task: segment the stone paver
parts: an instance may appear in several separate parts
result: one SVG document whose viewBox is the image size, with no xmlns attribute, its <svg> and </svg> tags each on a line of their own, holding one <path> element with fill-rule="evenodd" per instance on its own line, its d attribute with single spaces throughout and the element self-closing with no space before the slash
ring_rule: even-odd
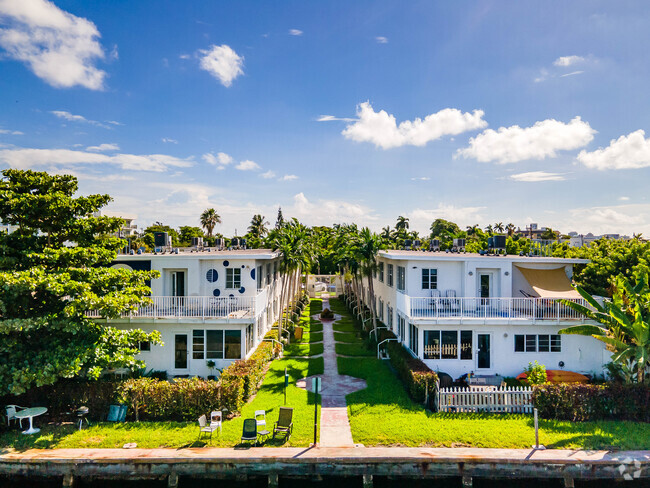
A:
<svg viewBox="0 0 650 488">
<path fill-rule="evenodd" d="M 351 433 L 345 396 L 350 393 L 366 388 L 366 382 L 361 379 L 339 374 L 337 366 L 333 325 L 341 316 L 336 314 L 334 320 L 322 320 L 317 316 L 312 316 L 323 323 L 324 361 L 324 374 L 315 376 L 321 377 L 321 388 L 320 447 L 350 447 L 355 446 Z M 314 377 L 310 377 L 298 382 L 297 387 L 311 387 L 311 383 Z M 329 308 L 329 298 L 323 298 L 323 308 Z"/>
</svg>

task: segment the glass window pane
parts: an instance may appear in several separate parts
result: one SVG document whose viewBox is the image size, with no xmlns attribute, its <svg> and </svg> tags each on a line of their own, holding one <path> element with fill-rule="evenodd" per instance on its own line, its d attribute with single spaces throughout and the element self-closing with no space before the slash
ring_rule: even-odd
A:
<svg viewBox="0 0 650 488">
<path fill-rule="evenodd" d="M 561 336 L 559 335 L 552 335 L 550 336 L 551 348 L 551 352 L 561 352 Z"/>
<path fill-rule="evenodd" d="M 535 335 L 527 335 L 525 336 L 526 340 L 526 352 L 536 352 L 536 340 L 537 336 Z"/>
<path fill-rule="evenodd" d="M 241 330 L 225 330 L 225 359 L 240 359 L 241 355 Z"/>
<path fill-rule="evenodd" d="M 430 289 L 437 289 L 437 269 L 433 269 L 429 270 L 429 282 Z"/>
<path fill-rule="evenodd" d="M 441 359 L 458 359 L 458 331 L 441 331 Z"/>
<path fill-rule="evenodd" d="M 524 343 L 525 345 L 524 339 L 524 335 L 515 335 L 515 352 L 524 352 L 525 350 Z"/>
<path fill-rule="evenodd" d="M 549 352 L 549 345 L 550 347 L 549 340 L 549 335 L 539 335 L 538 338 L 538 351 L 541 352 Z"/>
<path fill-rule="evenodd" d="M 422 288 L 425 289 L 429 289 L 429 273 L 428 275 L 429 270 L 427 269 L 422 269 Z"/>
<path fill-rule="evenodd" d="M 192 355 L 192 359 L 204 359 L 204 330 L 193 330 Z"/>
<path fill-rule="evenodd" d="M 206 351 L 206 359 L 223 359 L 223 346 L 224 342 L 223 337 L 223 330 L 206 330 L 206 340 L 207 344 Z"/>
<path fill-rule="evenodd" d="M 424 359 L 440 359 L 440 331 L 434 331 L 428 330 L 424 332 Z"/>
<path fill-rule="evenodd" d="M 187 334 L 176 334 L 175 337 L 175 369 L 187 369 L 188 338 Z"/>
<path fill-rule="evenodd" d="M 473 353 L 472 349 L 473 343 L 473 331 L 461 331 L 460 336 L 460 349 L 461 347 L 460 356 L 460 360 L 469 360 L 473 359 Z"/>
</svg>

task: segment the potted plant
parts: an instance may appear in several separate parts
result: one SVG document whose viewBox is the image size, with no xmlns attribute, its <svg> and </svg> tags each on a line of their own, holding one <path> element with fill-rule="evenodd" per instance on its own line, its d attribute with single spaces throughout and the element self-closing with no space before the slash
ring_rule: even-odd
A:
<svg viewBox="0 0 650 488">
<path fill-rule="evenodd" d="M 215 361 L 211 360 L 207 360 L 209 361 L 206 361 L 206 365 L 209 369 L 211 373 L 212 374 L 207 377 L 208 380 L 216 380 L 216 376 L 214 374 L 214 370 L 216 367 L 216 365 Z"/>
</svg>

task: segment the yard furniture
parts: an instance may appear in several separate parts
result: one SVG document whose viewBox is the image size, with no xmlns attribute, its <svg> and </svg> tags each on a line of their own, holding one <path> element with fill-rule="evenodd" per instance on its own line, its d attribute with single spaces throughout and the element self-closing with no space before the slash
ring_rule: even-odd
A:
<svg viewBox="0 0 650 488">
<path fill-rule="evenodd" d="M 252 441 L 257 445 L 258 437 L 257 426 L 257 422 L 255 418 L 244 419 L 243 427 L 243 431 L 241 439 L 241 442 Z"/>
<path fill-rule="evenodd" d="M 22 429 L 22 418 L 16 417 L 17 411 L 26 409 L 28 407 L 23 407 L 16 405 L 6 405 L 5 410 L 6 413 L 7 425 L 10 426 L 11 421 L 18 421 Z"/>
<path fill-rule="evenodd" d="M 218 428 L 221 435 L 222 431 L 222 411 L 212 411 L 210 415 L 210 426 L 213 427 Z"/>
<path fill-rule="evenodd" d="M 210 439 L 211 441 L 212 433 L 219 427 L 213 427 L 212 425 L 208 425 L 206 416 L 202 415 L 198 420 L 199 426 L 200 427 L 199 436 L 198 440 L 200 440 L 203 433 L 209 433 L 210 435 Z"/>
<path fill-rule="evenodd" d="M 255 417 L 258 429 L 261 428 L 265 428 L 266 426 L 265 410 L 256 410 L 254 416 Z"/>
<path fill-rule="evenodd" d="M 119 404 L 121 405 L 109 405 L 109 412 L 106 420 L 109 422 L 124 422 L 126 417 L 127 409 L 127 405 Z"/>
<path fill-rule="evenodd" d="M 18 419 L 29 418 L 29 429 L 22 432 L 27 435 L 34 434 L 40 432 L 40 428 L 33 428 L 33 418 L 44 414 L 47 412 L 47 408 L 43 407 L 35 407 L 31 408 L 27 408 L 16 412 L 14 416 Z"/>
<path fill-rule="evenodd" d="M 282 434 L 285 436 L 285 440 L 289 440 L 290 436 L 291 436 L 293 424 L 292 420 L 293 412 L 293 408 L 287 407 L 280 407 L 279 412 L 278 421 L 274 423 L 273 436 L 274 440 L 277 434 Z"/>
<path fill-rule="evenodd" d="M 87 426 L 90 426 L 87 416 L 89 412 L 89 408 L 85 406 L 81 406 L 75 412 L 78 419 L 79 425 L 79 430 L 83 429 L 82 428 L 83 421 L 85 420 Z"/>
</svg>

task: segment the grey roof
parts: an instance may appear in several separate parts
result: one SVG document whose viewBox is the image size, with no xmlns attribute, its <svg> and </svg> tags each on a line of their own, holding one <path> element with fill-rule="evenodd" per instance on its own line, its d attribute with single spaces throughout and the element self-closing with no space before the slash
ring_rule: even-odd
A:
<svg viewBox="0 0 650 488">
<path fill-rule="evenodd" d="M 474 260 L 478 259 L 488 261 L 502 261 L 509 260 L 513 262 L 529 262 L 566 264 L 589 263 L 587 259 L 536 256 L 502 255 L 497 256 L 493 255 L 483 255 L 476 253 L 472 253 L 437 251 L 392 250 L 383 250 L 379 252 L 379 257 L 402 260 L 424 260 L 457 261 Z"/>
</svg>

